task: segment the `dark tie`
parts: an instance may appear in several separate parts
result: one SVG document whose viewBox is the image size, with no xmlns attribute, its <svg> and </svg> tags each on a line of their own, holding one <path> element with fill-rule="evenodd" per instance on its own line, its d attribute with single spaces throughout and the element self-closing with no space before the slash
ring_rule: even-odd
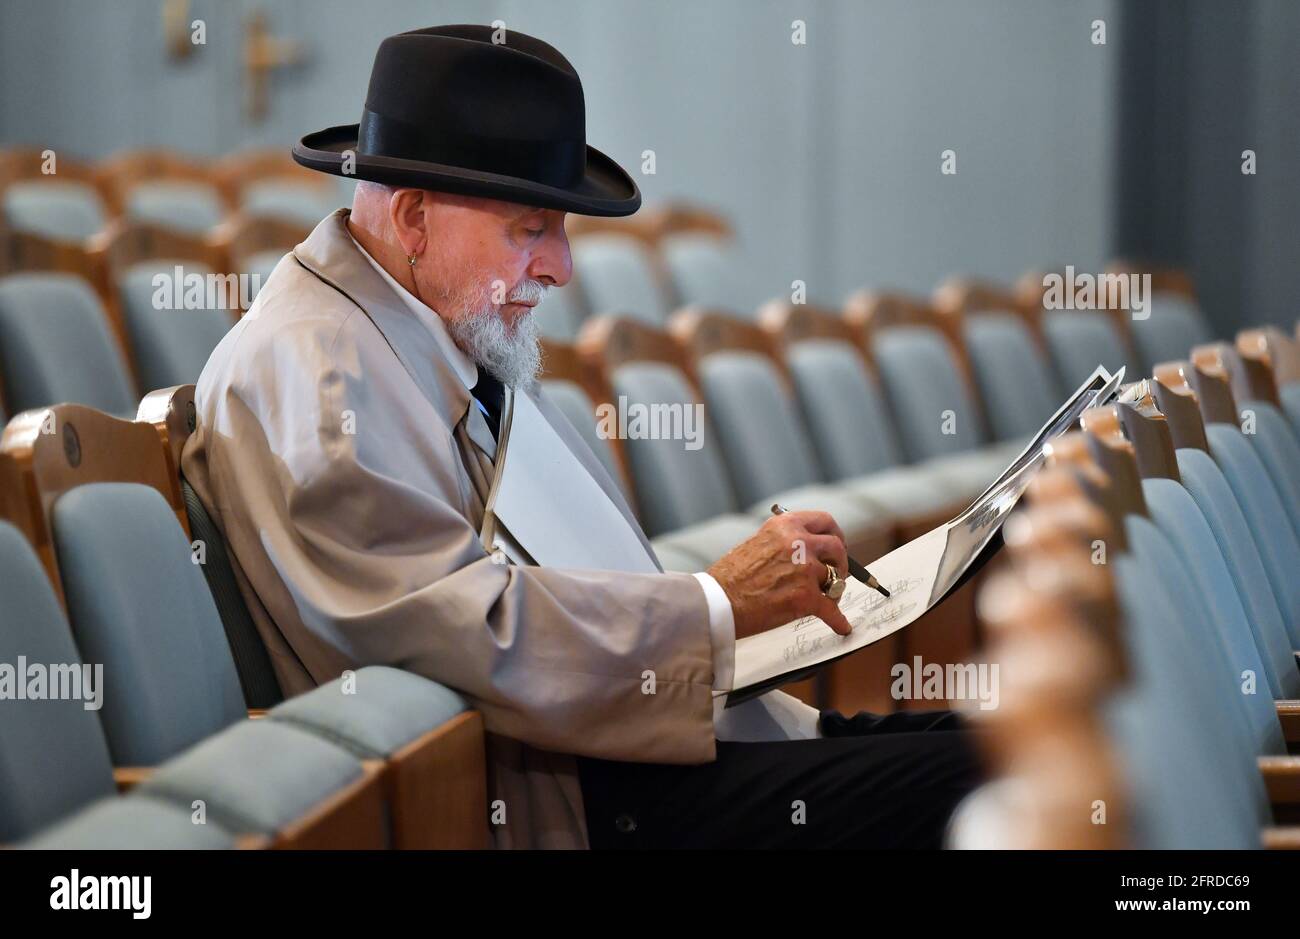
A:
<svg viewBox="0 0 1300 939">
<path fill-rule="evenodd" d="M 478 381 L 471 391 L 474 398 L 482 407 L 485 412 L 485 417 L 494 439 L 498 439 L 501 412 L 504 402 L 504 384 L 480 367 Z"/>
</svg>

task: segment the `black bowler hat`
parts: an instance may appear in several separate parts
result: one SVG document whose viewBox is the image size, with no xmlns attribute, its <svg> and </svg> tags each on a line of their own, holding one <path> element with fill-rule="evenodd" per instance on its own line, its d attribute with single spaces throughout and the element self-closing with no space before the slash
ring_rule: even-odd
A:
<svg viewBox="0 0 1300 939">
<path fill-rule="evenodd" d="M 626 216 L 640 208 L 641 196 L 633 179 L 609 157 L 585 144 L 585 100 L 579 76 L 567 60 L 550 45 L 527 35 L 476 25 L 452 25 L 415 30 L 386 38 L 376 53 L 361 123 L 328 128 L 306 136 L 292 150 L 295 161 L 314 170 L 374 182 L 492 198 L 595 216 Z M 354 153 L 353 172 L 344 172 L 344 154 Z M 505 42 L 493 43 L 494 33 Z"/>
</svg>

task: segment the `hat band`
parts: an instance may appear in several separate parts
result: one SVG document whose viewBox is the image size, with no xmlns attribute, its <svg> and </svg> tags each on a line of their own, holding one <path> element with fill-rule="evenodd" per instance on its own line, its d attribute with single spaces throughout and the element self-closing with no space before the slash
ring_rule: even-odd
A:
<svg viewBox="0 0 1300 939">
<path fill-rule="evenodd" d="M 570 188 L 580 181 L 586 171 L 586 141 L 545 141 L 520 139 L 473 137 L 448 132 L 434 124 L 419 126 L 401 119 L 376 113 L 365 109 L 359 125 L 358 152 L 362 154 L 441 164 L 524 179 L 558 188 Z"/>
</svg>

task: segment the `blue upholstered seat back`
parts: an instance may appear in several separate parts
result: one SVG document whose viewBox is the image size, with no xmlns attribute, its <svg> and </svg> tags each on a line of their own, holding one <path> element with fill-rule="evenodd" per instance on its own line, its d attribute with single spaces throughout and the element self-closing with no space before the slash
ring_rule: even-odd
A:
<svg viewBox="0 0 1300 939">
<path fill-rule="evenodd" d="M 272 179 L 261 182 L 252 183 L 243 189 L 240 200 L 240 211 L 250 216 L 279 218 L 313 228 L 324 218 L 332 213 L 343 201 L 333 187 L 305 185 L 282 179 Z"/>
<path fill-rule="evenodd" d="M 1276 713 L 1269 678 L 1235 585 L 1217 541 L 1192 496 L 1178 483 L 1169 479 L 1148 479 L 1142 484 L 1151 518 L 1168 538 L 1186 566 L 1196 592 L 1190 601 L 1200 606 L 1206 615 L 1195 622 L 1210 629 L 1206 635 L 1193 639 L 1193 648 L 1201 653 L 1212 679 L 1212 688 L 1227 705 L 1236 706 L 1246 718 L 1249 733 L 1259 753 L 1284 754 L 1285 747 Z"/>
<path fill-rule="evenodd" d="M 875 362 L 906 457 L 911 462 L 970 450 L 986 442 L 974 400 L 946 341 L 938 331 L 932 328 L 906 326 L 882 330 L 873 343 Z"/>
<path fill-rule="evenodd" d="M 175 270 L 178 266 L 182 269 L 180 295 L 184 299 L 184 281 L 192 276 L 206 278 L 213 273 L 207 266 L 193 262 L 172 261 L 159 259 L 132 265 L 119 277 L 119 292 L 135 358 L 138 377 L 142 387 L 151 390 L 196 382 L 212 351 L 235 322 L 234 313 L 224 307 L 171 308 L 176 298 L 172 281 L 178 279 Z M 237 279 L 223 279 L 226 303 L 240 303 L 241 295 Z M 162 303 L 156 302 L 160 295 L 168 298 Z M 204 300 L 222 298 L 218 295 Z"/>
<path fill-rule="evenodd" d="M 34 665 L 47 678 L 40 696 L 9 697 L 0 702 L 0 843 L 12 843 L 115 790 L 108 748 L 96 711 L 88 708 L 82 661 L 48 579 L 30 546 L 14 526 L 0 521 L 0 583 L 4 583 L 0 615 L 0 662 L 14 669 L 25 690 Z M 84 690 L 79 700 L 70 696 L 49 700 L 50 680 L 58 674 L 69 680 L 76 669 L 83 683 L 64 686 Z M 112 695 L 99 685 L 104 702 Z M 20 656 L 27 665 L 19 675 Z"/>
<path fill-rule="evenodd" d="M 1294 698 L 1300 695 L 1300 672 L 1296 669 L 1291 640 L 1275 597 L 1258 547 L 1236 497 L 1219 467 L 1206 452 L 1193 449 L 1179 449 L 1177 457 L 1182 484 L 1200 508 L 1223 554 L 1266 672 L 1272 696 L 1276 698 Z"/>
<path fill-rule="evenodd" d="M 624 314 L 655 326 L 661 326 L 667 318 L 671 304 L 658 281 L 645 247 L 639 240 L 630 236 L 615 234 L 576 237 L 570 245 L 576 279 L 580 282 L 592 314 Z"/>
<path fill-rule="evenodd" d="M 750 505 L 779 492 L 817 483 L 822 478 L 792 397 L 770 359 L 754 352 L 728 351 L 708 354 L 699 365 L 699 374 L 710 420 L 740 504 Z"/>
<path fill-rule="evenodd" d="M 676 301 L 682 305 L 699 305 L 711 308 L 734 309 L 750 309 L 752 304 L 762 299 L 750 296 L 738 268 L 739 259 L 731 243 L 712 234 L 691 232 L 672 235 L 663 239 L 659 248 L 677 294 Z"/>
<path fill-rule="evenodd" d="M 719 514 L 737 511 L 737 503 L 711 426 L 706 422 L 702 429 L 702 447 L 687 450 L 683 440 L 632 438 L 625 439 L 625 447 L 637 496 L 643 528 L 650 537 L 677 530 Z M 697 402 L 683 374 L 671 365 L 655 362 L 634 362 L 617 367 L 611 376 L 614 394 L 626 398 L 627 404 L 693 407 Z"/>
<path fill-rule="evenodd" d="M 577 284 L 570 284 L 563 288 L 553 288 L 548 291 L 545 298 L 533 313 L 542 336 L 564 342 L 572 342 L 577 336 L 585 318 L 582 300 Z"/>
<path fill-rule="evenodd" d="M 1192 347 L 1209 341 L 1212 337 L 1208 326 L 1198 306 L 1188 298 L 1171 292 L 1156 292 L 1150 299 L 1150 315 L 1143 319 L 1130 319 L 1130 331 L 1144 372 L 1149 372 L 1157 363 L 1185 359 Z"/>
<path fill-rule="evenodd" d="M 1265 401 L 1247 400 L 1239 403 L 1239 415 L 1254 417 L 1253 433 L 1245 434 L 1263 463 L 1277 489 L 1294 532 L 1300 539 L 1300 443 L 1292 426 L 1277 407 Z"/>
<path fill-rule="evenodd" d="M 883 396 L 868 372 L 859 352 L 849 344 L 834 340 L 814 339 L 793 344 L 786 356 L 804 421 L 821 466 L 831 480 L 840 480 L 895 467 L 902 462 L 902 454 Z"/>
<path fill-rule="evenodd" d="M 1290 382 L 1279 385 L 1279 396 L 1284 411 L 1294 431 L 1300 435 L 1300 382 Z"/>
<path fill-rule="evenodd" d="M 1238 773 L 1240 758 L 1216 749 L 1223 743 L 1215 731 L 1223 725 L 1207 712 L 1212 710 L 1187 673 L 1177 642 L 1170 646 L 1170 635 L 1177 636 L 1176 605 L 1166 586 L 1138 548 L 1134 553 L 1112 559 L 1121 608 L 1126 622 L 1124 632 L 1133 680 L 1108 706 L 1109 725 L 1119 751 L 1136 816 L 1133 821 L 1137 846 L 1155 849 L 1251 848 L 1259 846 L 1258 795 L 1241 796 L 1244 781 Z M 1217 759 L 1206 759 L 1214 751 Z"/>
<path fill-rule="evenodd" d="M 1294 648 L 1300 649 L 1300 567 L 1300 547 L 1277 490 L 1258 455 L 1234 424 L 1208 424 L 1206 430 L 1212 455 L 1232 488 L 1249 526 L 1263 561 L 1266 572 Z"/>
<path fill-rule="evenodd" d="M 1042 323 L 1043 333 L 1062 385 L 1069 390 L 1076 388 L 1101 364 L 1112 372 L 1123 366 L 1129 366 L 1129 376 L 1134 377 L 1139 373 L 1130 353 L 1116 327 L 1106 312 L 1091 310 L 1050 310 L 1044 312 Z"/>
<path fill-rule="evenodd" d="M 74 275 L 53 273 L 26 273 L 0 277 L 0 376 L 4 378 L 6 403 L 11 413 L 62 402 L 82 403 L 121 417 L 135 417 L 137 399 L 122 353 L 110 331 L 104 308 L 88 284 Z"/>
<path fill-rule="evenodd" d="M 3 200 L 3 218 L 12 229 L 63 241 L 82 242 L 103 229 L 106 223 L 106 212 L 100 197 L 93 187 L 85 183 L 59 180 L 18 181 L 5 188 Z"/>
<path fill-rule="evenodd" d="M 989 312 L 970 316 L 963 325 L 964 337 L 975 380 L 984 404 L 994 440 L 1016 440 L 1034 434 L 1058 407 L 1063 394 L 1043 355 L 1020 318 L 1014 314 Z"/>
<path fill-rule="evenodd" d="M 226 636 L 203 574 L 192 560 L 190 546 L 170 507 L 155 489 L 134 483 L 97 483 L 73 488 L 58 499 L 52 512 L 55 542 L 74 634 L 85 660 L 103 663 L 106 681 L 112 689 L 100 714 L 116 765 L 156 765 L 205 737 L 245 717 L 246 708 Z"/>
<path fill-rule="evenodd" d="M 200 234 L 214 227 L 223 219 L 224 209 L 216 189 L 211 186 L 195 182 L 161 181 L 149 181 L 140 183 L 132 187 L 125 200 L 124 215 L 131 219 L 148 222 L 192 234 Z"/>
</svg>

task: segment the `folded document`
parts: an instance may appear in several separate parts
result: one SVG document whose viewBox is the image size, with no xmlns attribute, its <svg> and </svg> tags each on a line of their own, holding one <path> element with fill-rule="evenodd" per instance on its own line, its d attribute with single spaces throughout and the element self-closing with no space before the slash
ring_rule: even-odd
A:
<svg viewBox="0 0 1300 939">
<path fill-rule="evenodd" d="M 944 599 L 985 554 L 1005 520 L 1044 460 L 1043 448 L 1048 442 L 1076 426 L 1084 410 L 1113 400 L 1125 373 L 1123 368 L 1113 375 L 1099 366 L 1042 428 L 1005 471 L 971 505 L 952 520 L 868 564 L 871 573 L 891 592 L 888 599 L 850 576 L 839 606 L 854 629 L 847 637 L 838 635 L 816 616 L 808 616 L 736 642 L 734 689 L 714 693 L 728 696 L 727 708 L 791 681 L 800 680 L 830 662 L 872 644 L 908 626 Z"/>
</svg>

